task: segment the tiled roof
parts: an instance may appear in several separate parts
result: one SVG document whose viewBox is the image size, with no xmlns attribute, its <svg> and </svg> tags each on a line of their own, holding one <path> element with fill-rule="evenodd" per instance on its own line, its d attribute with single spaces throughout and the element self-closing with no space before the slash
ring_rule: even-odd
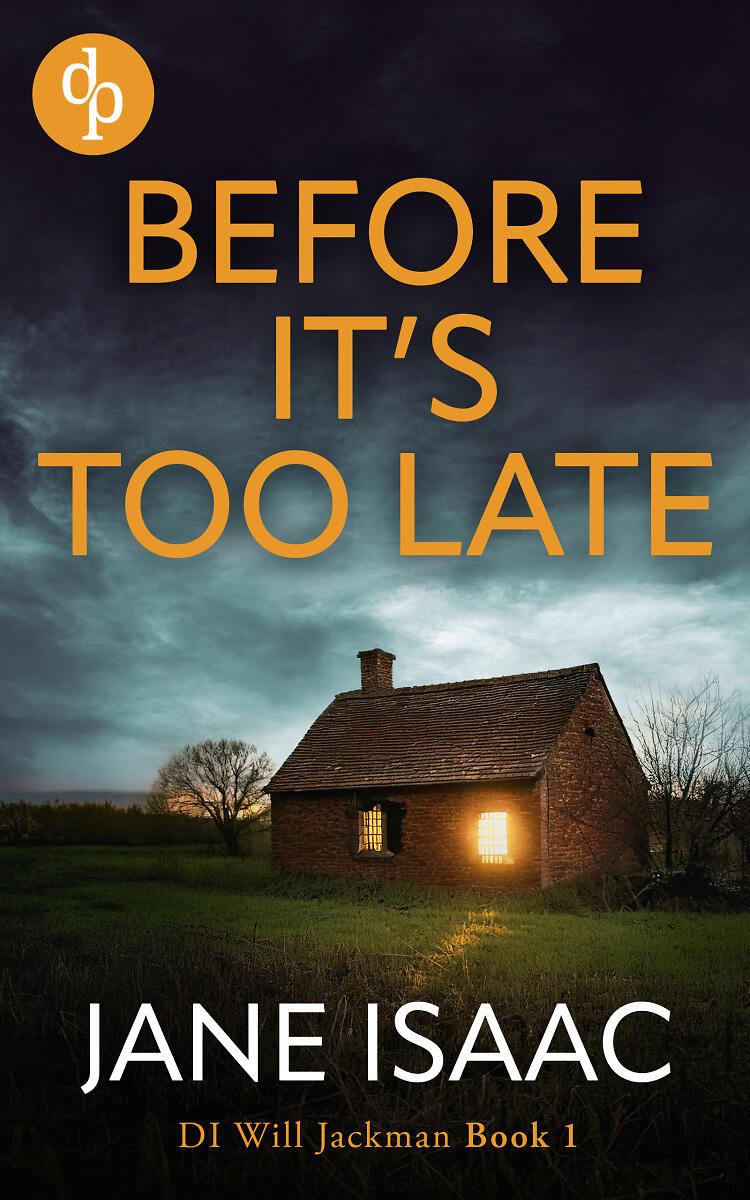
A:
<svg viewBox="0 0 750 1200">
<path fill-rule="evenodd" d="M 590 679 L 600 671 L 595 663 L 565 669 L 461 682 L 401 688 L 366 694 L 361 691 L 340 693 L 317 719 L 267 786 L 271 792 L 412 785 L 532 777 L 538 774 Z"/>
</svg>

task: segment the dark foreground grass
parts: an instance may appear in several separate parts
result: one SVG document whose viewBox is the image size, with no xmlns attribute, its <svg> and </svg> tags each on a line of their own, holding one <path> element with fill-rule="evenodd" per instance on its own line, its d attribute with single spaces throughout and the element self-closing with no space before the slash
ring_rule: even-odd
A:
<svg viewBox="0 0 750 1200">
<path fill-rule="evenodd" d="M 515 899 L 484 893 L 396 887 L 270 875 L 265 853 L 233 863 L 205 850 L 72 848 L 7 850 L 0 853 L 3 894 L 1 999 L 4 1078 L 11 1116 L 0 1151 L 0 1179 L 7 1195 L 78 1197 L 93 1187 L 112 1197 L 310 1196 L 351 1194 L 587 1197 L 729 1197 L 744 1194 L 750 1164 L 744 1117 L 750 1075 L 747 1054 L 747 916 L 609 911 L 601 891 L 577 886 Z M 441 1009 L 419 1027 L 442 1045 L 450 1069 L 480 1001 L 491 1000 L 523 1074 L 556 1001 L 569 1004 L 601 1080 L 589 1084 L 574 1064 L 548 1064 L 535 1083 L 511 1083 L 502 1067 L 474 1063 L 459 1082 L 406 1083 L 393 1078 L 393 1066 L 423 1071 L 428 1056 L 398 1040 L 390 1020 L 400 1003 L 428 999 Z M 88 1070 L 87 1007 L 94 999 L 103 1005 L 105 1067 L 108 1074 L 140 1002 L 152 1002 L 187 1082 L 172 1084 L 160 1064 L 130 1065 L 121 1083 L 104 1082 L 88 1097 L 79 1090 Z M 190 1005 L 200 1001 L 241 1046 L 247 1002 L 259 1002 L 263 1022 L 258 1085 L 207 1040 L 206 1079 L 191 1083 Z M 617 1044 L 623 1059 L 642 1069 L 670 1058 L 673 1074 L 653 1086 L 627 1083 L 609 1073 L 600 1050 L 601 1026 L 618 1004 L 649 999 L 672 1009 L 670 1027 L 655 1018 L 622 1032 Z M 327 1071 L 324 1083 L 278 1083 L 275 1008 L 280 1001 L 324 1001 L 325 1016 L 297 1019 L 297 1031 L 323 1034 L 323 1049 L 297 1051 L 298 1063 Z M 369 1120 L 379 1130 L 447 1130 L 451 1149 L 334 1150 L 314 1156 L 320 1120 L 349 1132 Z M 551 1150 L 464 1149 L 466 1121 L 483 1121 L 488 1128 L 529 1131 L 534 1120 L 550 1134 Z M 302 1120 L 306 1150 L 245 1150 L 231 1122 Z M 379 1001 L 383 1020 L 380 1082 L 365 1081 L 366 1002 Z M 221 1149 L 178 1150 L 180 1121 L 221 1122 Z M 577 1149 L 564 1149 L 564 1127 L 572 1122 Z"/>
</svg>

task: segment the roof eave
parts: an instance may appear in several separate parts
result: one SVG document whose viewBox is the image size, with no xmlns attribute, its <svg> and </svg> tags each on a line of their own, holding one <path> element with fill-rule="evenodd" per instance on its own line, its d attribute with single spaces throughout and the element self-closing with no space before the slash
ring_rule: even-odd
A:
<svg viewBox="0 0 750 1200">
<path fill-rule="evenodd" d="M 421 789 L 467 786 L 496 783 L 511 783 L 515 782 L 534 783 L 545 774 L 545 765 L 538 766 L 534 766 L 526 771 L 519 771 L 508 774 L 497 774 L 467 777 L 454 777 L 442 779 L 385 780 L 364 782 L 353 780 L 343 781 L 339 780 L 313 784 L 278 783 L 273 779 L 262 789 L 269 794 L 342 792 L 355 790 L 360 791 L 370 789 Z"/>
</svg>

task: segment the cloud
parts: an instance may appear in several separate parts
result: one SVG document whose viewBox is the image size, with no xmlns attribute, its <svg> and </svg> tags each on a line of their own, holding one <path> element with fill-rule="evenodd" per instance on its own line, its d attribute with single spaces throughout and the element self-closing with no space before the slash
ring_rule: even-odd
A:
<svg viewBox="0 0 750 1200">
<path fill-rule="evenodd" d="M 635 691 L 651 682 L 685 684 L 715 669 L 729 688 L 745 683 L 740 664 L 747 659 L 750 639 L 743 617 L 744 598 L 712 583 L 697 584 L 687 589 L 664 585 L 639 583 L 630 587 L 582 586 L 560 591 L 547 582 L 515 589 L 504 584 L 482 585 L 472 593 L 435 584 L 424 590 L 407 585 L 372 605 L 389 648 L 402 647 L 397 677 L 406 684 L 539 670 L 598 660 L 617 699 L 624 705 Z"/>
</svg>

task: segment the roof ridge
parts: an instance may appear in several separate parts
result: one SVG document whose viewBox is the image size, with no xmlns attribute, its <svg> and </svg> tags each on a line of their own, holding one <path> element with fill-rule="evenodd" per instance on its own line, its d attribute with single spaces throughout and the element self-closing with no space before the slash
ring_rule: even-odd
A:
<svg viewBox="0 0 750 1200">
<path fill-rule="evenodd" d="M 355 698 L 368 700 L 396 694 L 410 694 L 486 686 L 494 684 L 514 682 L 571 675 L 581 672 L 601 672 L 598 661 L 569 667 L 532 672 L 519 673 L 507 675 L 431 684 L 416 685 L 385 689 L 363 693 L 360 688 L 335 694 L 335 700 Z"/>
</svg>

